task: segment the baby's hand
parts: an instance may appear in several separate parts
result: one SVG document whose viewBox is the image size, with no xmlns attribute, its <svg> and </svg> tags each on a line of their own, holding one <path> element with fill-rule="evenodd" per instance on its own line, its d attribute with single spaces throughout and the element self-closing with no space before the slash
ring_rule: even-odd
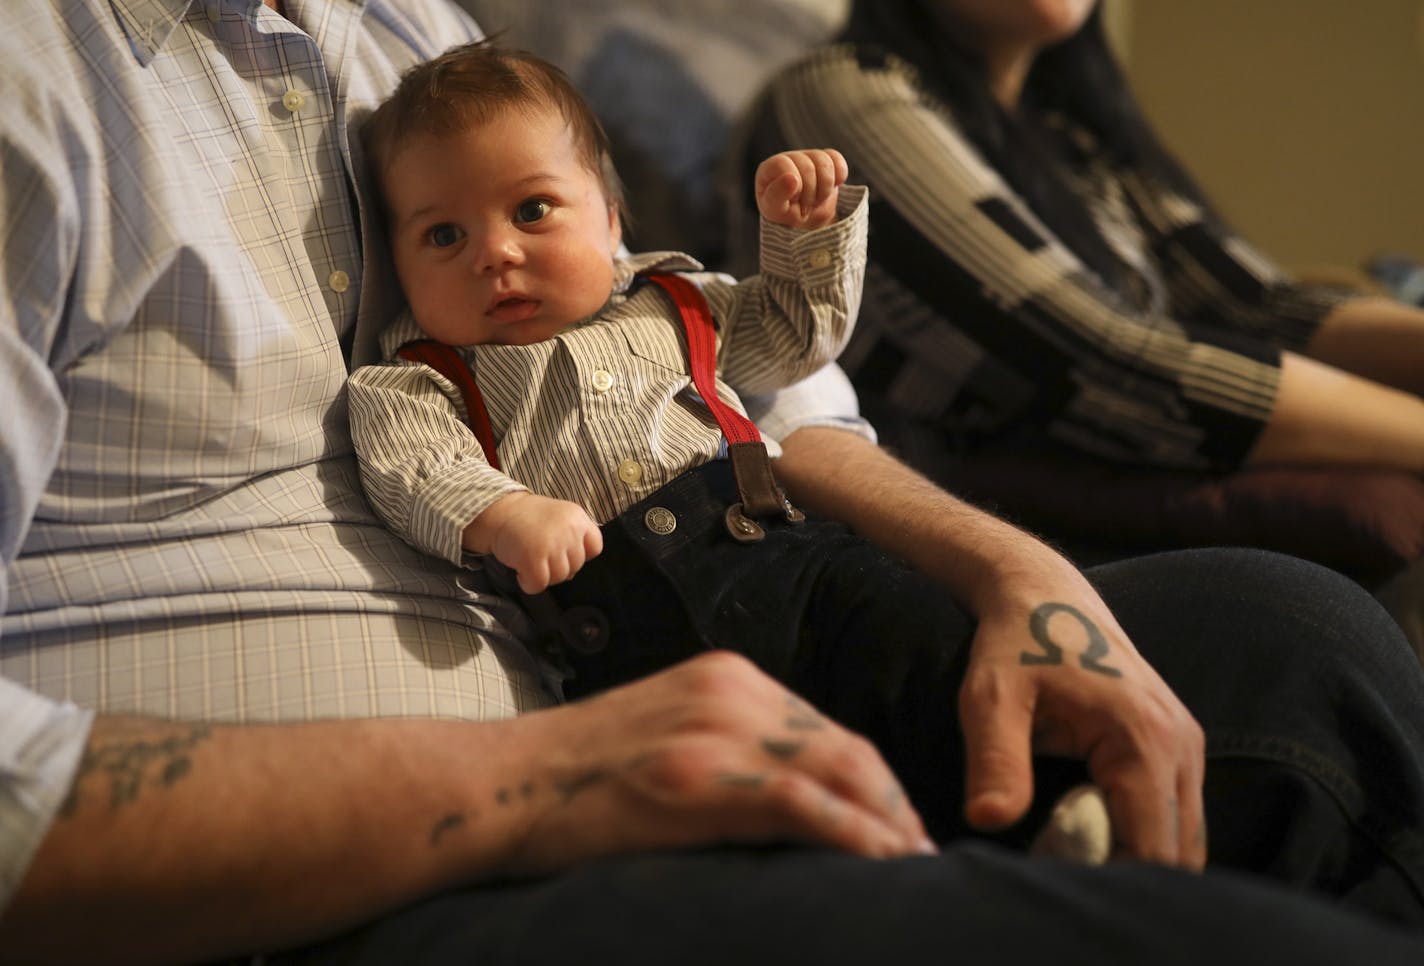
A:
<svg viewBox="0 0 1424 966">
<path fill-rule="evenodd" d="M 763 217 L 772 222 L 793 228 L 810 229 L 822 227 L 835 221 L 839 187 L 848 177 L 848 166 L 843 156 L 834 149 L 789 150 L 772 156 L 762 162 L 757 171 L 754 184 L 758 207 Z"/>
<path fill-rule="evenodd" d="M 491 540 L 488 552 L 516 572 L 520 589 L 529 594 L 539 593 L 551 585 L 570 579 L 585 563 L 598 555 L 603 547 L 601 531 L 581 506 L 572 502 L 549 498 L 526 492 L 503 497 L 481 514 L 477 522 L 490 526 Z"/>
</svg>

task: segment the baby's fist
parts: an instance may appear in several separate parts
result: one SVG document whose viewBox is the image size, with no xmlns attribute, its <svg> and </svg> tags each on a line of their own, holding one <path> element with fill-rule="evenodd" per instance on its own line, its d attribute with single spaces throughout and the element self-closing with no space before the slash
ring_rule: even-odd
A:
<svg viewBox="0 0 1424 966">
<path fill-rule="evenodd" d="M 839 187 L 848 177 L 848 165 L 841 153 L 833 149 L 808 149 L 781 152 L 766 159 L 758 167 L 754 183 L 757 202 L 761 215 L 771 222 L 798 229 L 820 228 L 835 221 Z"/>
</svg>

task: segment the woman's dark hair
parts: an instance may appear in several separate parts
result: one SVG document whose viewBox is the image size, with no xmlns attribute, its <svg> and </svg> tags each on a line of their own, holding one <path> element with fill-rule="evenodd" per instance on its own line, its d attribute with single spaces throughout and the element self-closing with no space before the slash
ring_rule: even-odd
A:
<svg viewBox="0 0 1424 966">
<path fill-rule="evenodd" d="M 1071 164 L 1081 159 L 1070 137 L 1044 119 L 1058 116 L 1091 135 L 1103 157 L 1113 164 L 1133 168 L 1204 204 L 1200 191 L 1160 143 L 1143 116 L 1104 32 L 1100 6 L 1074 36 L 1041 52 L 1025 82 L 1020 111 L 1007 112 L 992 95 L 982 58 L 954 37 L 930 8 L 935 0 L 856 0 L 841 39 L 880 46 L 914 65 L 927 89 L 950 108 L 961 131 L 1050 230 L 1108 285 L 1121 292 L 1127 268 L 1101 234 L 1085 201 L 1072 189 L 1059 164 L 1044 162 L 1051 157 Z"/>
</svg>

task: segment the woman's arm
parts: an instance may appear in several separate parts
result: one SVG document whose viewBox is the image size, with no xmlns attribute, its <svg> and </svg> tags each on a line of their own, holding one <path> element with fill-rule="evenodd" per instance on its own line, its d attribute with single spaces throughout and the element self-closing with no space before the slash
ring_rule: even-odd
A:
<svg viewBox="0 0 1424 966">
<path fill-rule="evenodd" d="M 1247 459 L 1253 465 L 1284 464 L 1346 465 L 1384 467 L 1424 474 L 1424 399 L 1295 353 L 1285 353 L 1275 408 Z"/>
<path fill-rule="evenodd" d="M 1377 382 L 1418 395 L 1424 394 L 1424 309 L 1384 297 L 1360 296 L 1342 301 L 1326 316 L 1304 349 L 1304 353 L 1320 361 Z"/>
<path fill-rule="evenodd" d="M 895 59 L 872 60 L 845 46 L 827 49 L 777 76 L 762 106 L 749 151 L 759 153 L 801 143 L 833 143 L 849 159 L 852 177 L 871 187 L 871 279 L 856 341 L 843 362 L 857 379 L 859 365 L 874 365 L 886 402 L 927 423 L 954 419 L 967 408 L 1003 424 L 1032 417 L 1065 442 L 1160 465 L 1233 467 L 1241 461 L 1271 410 L 1278 373 L 1278 350 L 1263 341 L 1243 352 L 1194 332 L 1179 320 L 1130 310 L 1047 229 L 955 128 L 952 116 L 918 85 L 913 74 Z"/>
</svg>

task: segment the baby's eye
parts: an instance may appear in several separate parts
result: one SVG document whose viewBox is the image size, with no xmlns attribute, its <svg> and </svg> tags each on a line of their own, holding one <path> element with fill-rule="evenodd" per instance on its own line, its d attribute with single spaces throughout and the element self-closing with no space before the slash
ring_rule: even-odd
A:
<svg viewBox="0 0 1424 966">
<path fill-rule="evenodd" d="M 521 203 L 516 210 L 515 220 L 519 223 L 529 223 L 539 221 L 548 214 L 552 207 L 549 202 L 541 199 L 530 199 Z"/>
<path fill-rule="evenodd" d="M 437 248 L 448 247 L 458 242 L 463 236 L 463 232 L 453 224 L 446 223 L 435 226 L 427 231 L 427 237 L 430 243 Z"/>
</svg>

